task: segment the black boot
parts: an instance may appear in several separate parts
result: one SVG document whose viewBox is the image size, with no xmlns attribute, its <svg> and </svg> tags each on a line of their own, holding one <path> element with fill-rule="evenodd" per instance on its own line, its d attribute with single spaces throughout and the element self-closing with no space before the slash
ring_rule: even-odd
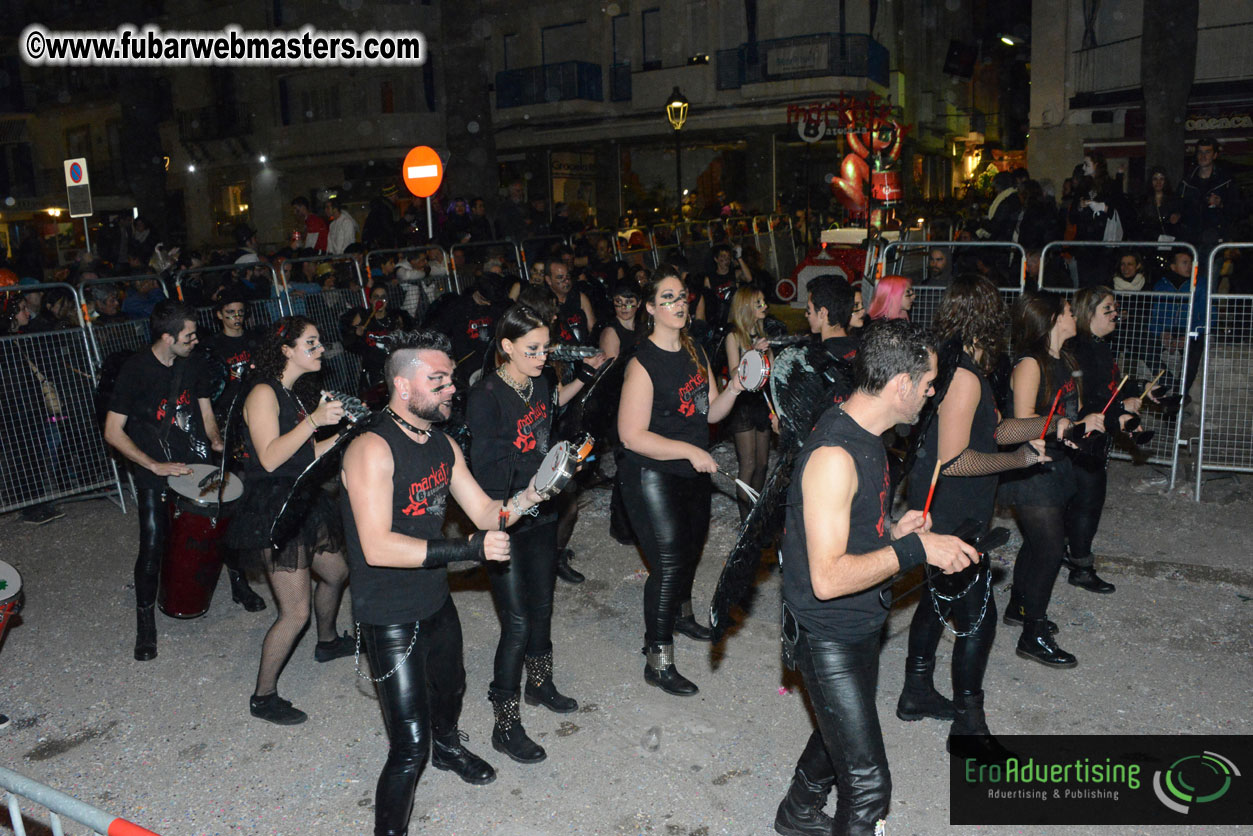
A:
<svg viewBox="0 0 1253 836">
<path fill-rule="evenodd" d="M 157 636 L 155 622 L 155 604 L 146 606 L 137 606 L 137 630 L 134 651 L 134 658 L 138 661 L 145 661 L 154 659 L 157 655 Z"/>
<path fill-rule="evenodd" d="M 938 692 L 933 685 L 934 657 L 908 656 L 906 663 L 906 672 L 904 686 L 898 701 L 896 712 L 899 719 L 907 721 L 914 721 L 926 718 L 945 720 L 951 720 L 955 717 L 953 703 Z"/>
<path fill-rule="evenodd" d="M 1076 566 L 1069 571 L 1068 578 L 1068 584 L 1099 594 L 1109 594 L 1115 592 L 1115 586 L 1105 581 L 1099 577 L 1091 566 Z"/>
<path fill-rule="evenodd" d="M 228 569 L 228 576 L 230 580 L 232 601 L 241 605 L 247 612 L 256 612 L 266 609 L 265 600 L 251 588 L 247 579 L 243 572 L 233 569 Z"/>
<path fill-rule="evenodd" d="M 795 772 L 787 794 L 778 807 L 774 828 L 781 836 L 829 836 L 833 833 L 834 823 L 832 818 L 822 812 L 831 789 L 831 784 L 825 786 L 813 782 L 798 768 Z"/>
<path fill-rule="evenodd" d="M 946 744 L 946 750 L 959 757 L 976 759 L 982 763 L 1003 763 L 1013 756 L 991 734 L 986 722 L 983 704 L 984 695 L 982 691 L 974 692 L 957 692 L 954 696 L 955 717 Z"/>
<path fill-rule="evenodd" d="M 570 563 L 573 553 L 571 549 L 567 548 L 559 551 L 556 567 L 556 576 L 567 583 L 578 584 L 585 582 L 585 576 L 573 568 Z"/>
<path fill-rule="evenodd" d="M 552 680 L 553 662 L 551 650 L 539 656 L 525 656 L 527 675 L 524 697 L 526 703 L 533 706 L 542 705 L 557 713 L 571 713 L 578 710 L 578 701 L 561 694 L 556 688 Z"/>
<path fill-rule="evenodd" d="M 1051 634 L 1048 632 L 1045 619 L 1034 619 L 1026 618 L 1023 623 L 1023 632 L 1018 642 L 1016 652 L 1020 657 L 1033 660 L 1050 667 L 1065 668 L 1074 668 L 1077 664 L 1076 657 L 1058 647 Z"/>
<path fill-rule="evenodd" d="M 542 762 L 546 757 L 545 750 L 528 737 L 520 721 L 520 712 L 519 701 L 516 694 L 508 696 L 498 694 L 490 696 L 495 716 L 495 723 L 491 739 L 493 748 L 519 763 L 528 764 Z"/>
<path fill-rule="evenodd" d="M 644 650 L 647 660 L 644 673 L 646 682 L 676 696 L 694 696 L 699 690 L 697 686 L 678 672 L 673 661 L 673 644 L 649 644 Z"/>
<path fill-rule="evenodd" d="M 496 774 L 493 768 L 481 758 L 468 750 L 461 744 L 469 738 L 464 732 L 454 729 L 450 734 L 433 736 L 432 755 L 431 763 L 437 769 L 455 772 L 464 782 L 475 785 L 482 785 L 490 783 L 495 780 Z"/>
<path fill-rule="evenodd" d="M 1012 626 L 1022 626 L 1023 624 L 1025 610 L 1021 603 L 1014 598 L 1011 592 L 1011 597 L 1003 615 L 1002 620 L 1004 624 Z M 1057 624 L 1051 620 L 1045 619 L 1048 631 L 1051 635 L 1055 635 L 1059 632 L 1059 628 Z"/>
<path fill-rule="evenodd" d="M 674 624 L 674 630 L 690 638 L 700 641 L 710 641 L 712 637 L 710 629 L 699 624 L 695 618 L 691 601 L 689 600 L 681 605 L 679 615 Z"/>
</svg>

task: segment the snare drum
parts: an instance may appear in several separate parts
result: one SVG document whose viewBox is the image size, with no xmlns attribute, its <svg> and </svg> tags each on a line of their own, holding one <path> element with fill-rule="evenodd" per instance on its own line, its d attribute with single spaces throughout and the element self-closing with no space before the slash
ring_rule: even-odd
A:
<svg viewBox="0 0 1253 836">
<path fill-rule="evenodd" d="M 771 362 L 768 354 L 754 349 L 744 352 L 737 370 L 737 377 L 745 390 L 755 392 L 761 390 L 766 384 L 770 378 Z"/>
<path fill-rule="evenodd" d="M 165 614 L 177 618 L 195 618 L 207 612 L 221 572 L 222 561 L 218 545 L 228 529 L 230 505 L 243 495 L 243 480 L 236 475 L 227 471 L 222 488 L 222 505 L 218 506 L 219 468 L 208 464 L 194 464 L 190 475 L 169 478 L 171 525 L 161 569 L 157 603 Z"/>
<path fill-rule="evenodd" d="M 13 616 L 16 612 L 22 585 L 20 573 L 12 566 L 4 561 L 0 561 L 0 643 L 2 643 L 4 635 Z"/>
<path fill-rule="evenodd" d="M 576 445 L 568 441 L 562 441 L 553 446 L 545 457 L 535 475 L 535 486 L 537 491 L 547 499 L 559 494 L 569 482 L 580 464 L 589 457 L 595 447 L 595 440 L 588 435 Z"/>
</svg>

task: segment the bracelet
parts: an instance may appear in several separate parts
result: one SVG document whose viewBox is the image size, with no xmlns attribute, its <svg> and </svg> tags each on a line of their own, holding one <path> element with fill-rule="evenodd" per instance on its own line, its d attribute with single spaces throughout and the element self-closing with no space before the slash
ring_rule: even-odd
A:
<svg viewBox="0 0 1253 836">
<path fill-rule="evenodd" d="M 539 509 L 538 504 L 530 506 L 528 509 L 523 510 L 520 505 L 517 493 L 511 499 L 514 508 L 515 514 L 520 516 L 524 514 L 534 517 L 538 515 Z"/>
<path fill-rule="evenodd" d="M 316 423 L 313 417 L 312 412 L 306 416 L 309 422 L 315 431 L 321 427 Z"/>
<path fill-rule="evenodd" d="M 918 534 L 912 533 L 893 542 L 891 546 L 897 557 L 900 571 L 907 571 L 925 562 L 926 556 L 925 548 Z"/>
</svg>

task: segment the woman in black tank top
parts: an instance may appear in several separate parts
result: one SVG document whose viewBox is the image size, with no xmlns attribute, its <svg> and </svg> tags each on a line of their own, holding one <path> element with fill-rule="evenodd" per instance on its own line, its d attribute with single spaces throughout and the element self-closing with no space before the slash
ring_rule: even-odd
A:
<svg viewBox="0 0 1253 836">
<path fill-rule="evenodd" d="M 615 358 L 627 354 L 635 348 L 637 336 L 635 322 L 640 300 L 640 291 L 632 282 L 618 282 L 612 290 L 612 300 L 614 316 L 602 331 L 599 342 L 602 353 L 608 358 Z"/>
<path fill-rule="evenodd" d="M 646 681 L 676 695 L 694 695 L 698 688 L 676 671 L 673 661 L 673 634 L 676 629 L 696 639 L 709 640 L 709 630 L 695 621 L 691 601 L 695 572 L 708 530 L 710 507 L 709 475 L 718 469 L 708 450 L 708 425 L 726 418 L 741 389 L 736 379 L 720 394 L 705 356 L 699 355 L 685 329 L 688 321 L 688 294 L 676 271 L 662 267 L 644 292 L 646 322 L 635 356 L 627 366 L 619 410 L 618 431 L 626 451 L 619 477 L 633 530 L 651 570 L 644 593 Z"/>
<path fill-rule="evenodd" d="M 1047 617 L 1047 609 L 1065 548 L 1064 522 L 1066 505 L 1073 499 L 1076 488 L 1072 464 L 1060 437 L 1074 423 L 1082 424 L 1085 432 L 1103 432 L 1105 418 L 1098 412 L 1079 418 L 1080 394 L 1073 359 L 1062 345 L 1076 334 L 1076 324 L 1069 302 L 1054 294 L 1042 293 L 1022 299 L 1015 312 L 1014 343 L 1020 357 L 1011 378 L 1013 416 L 1018 418 L 1047 417 L 1056 405 L 1047 451 L 1051 461 L 1002 481 L 1001 501 L 1013 506 L 1024 541 L 1015 562 L 1012 591 L 1006 618 L 1010 623 L 1020 619 L 1024 629 L 1017 646 L 1018 655 L 1052 667 L 1075 667 L 1076 658 L 1056 645 Z"/>
<path fill-rule="evenodd" d="M 307 715 L 277 695 L 277 678 L 306 624 L 312 601 L 318 638 L 314 656 L 321 662 L 353 654 L 355 644 L 347 634 L 337 637 L 336 617 L 348 575 L 340 516 L 330 495 L 319 490 L 299 533 L 280 549 L 271 549 L 270 527 L 299 474 L 334 443 L 334 436 L 316 440 L 319 429 L 336 426 L 345 415 L 341 402 L 320 398 L 316 381 L 324 351 L 317 328 L 307 318 L 282 317 L 265 336 L 256 354 L 256 375 L 261 382 L 253 387 L 244 403 L 245 447 L 249 455 L 245 473 L 245 494 L 227 540 L 266 572 L 279 612 L 263 641 L 255 692 L 250 700 L 250 712 L 258 718 L 285 725 L 303 722 Z M 316 580 L 315 590 L 310 589 L 311 572 Z"/>
</svg>

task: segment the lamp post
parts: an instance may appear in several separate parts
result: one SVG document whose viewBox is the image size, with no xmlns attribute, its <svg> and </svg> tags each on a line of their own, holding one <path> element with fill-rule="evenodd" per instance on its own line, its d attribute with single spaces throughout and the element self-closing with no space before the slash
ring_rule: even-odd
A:
<svg viewBox="0 0 1253 836">
<path fill-rule="evenodd" d="M 675 85 L 665 107 L 667 119 L 674 130 L 676 165 L 676 197 L 680 219 L 682 219 L 682 208 L 683 200 L 681 154 L 680 132 L 687 119 L 689 106 L 689 102 L 681 93 L 679 88 Z"/>
</svg>

